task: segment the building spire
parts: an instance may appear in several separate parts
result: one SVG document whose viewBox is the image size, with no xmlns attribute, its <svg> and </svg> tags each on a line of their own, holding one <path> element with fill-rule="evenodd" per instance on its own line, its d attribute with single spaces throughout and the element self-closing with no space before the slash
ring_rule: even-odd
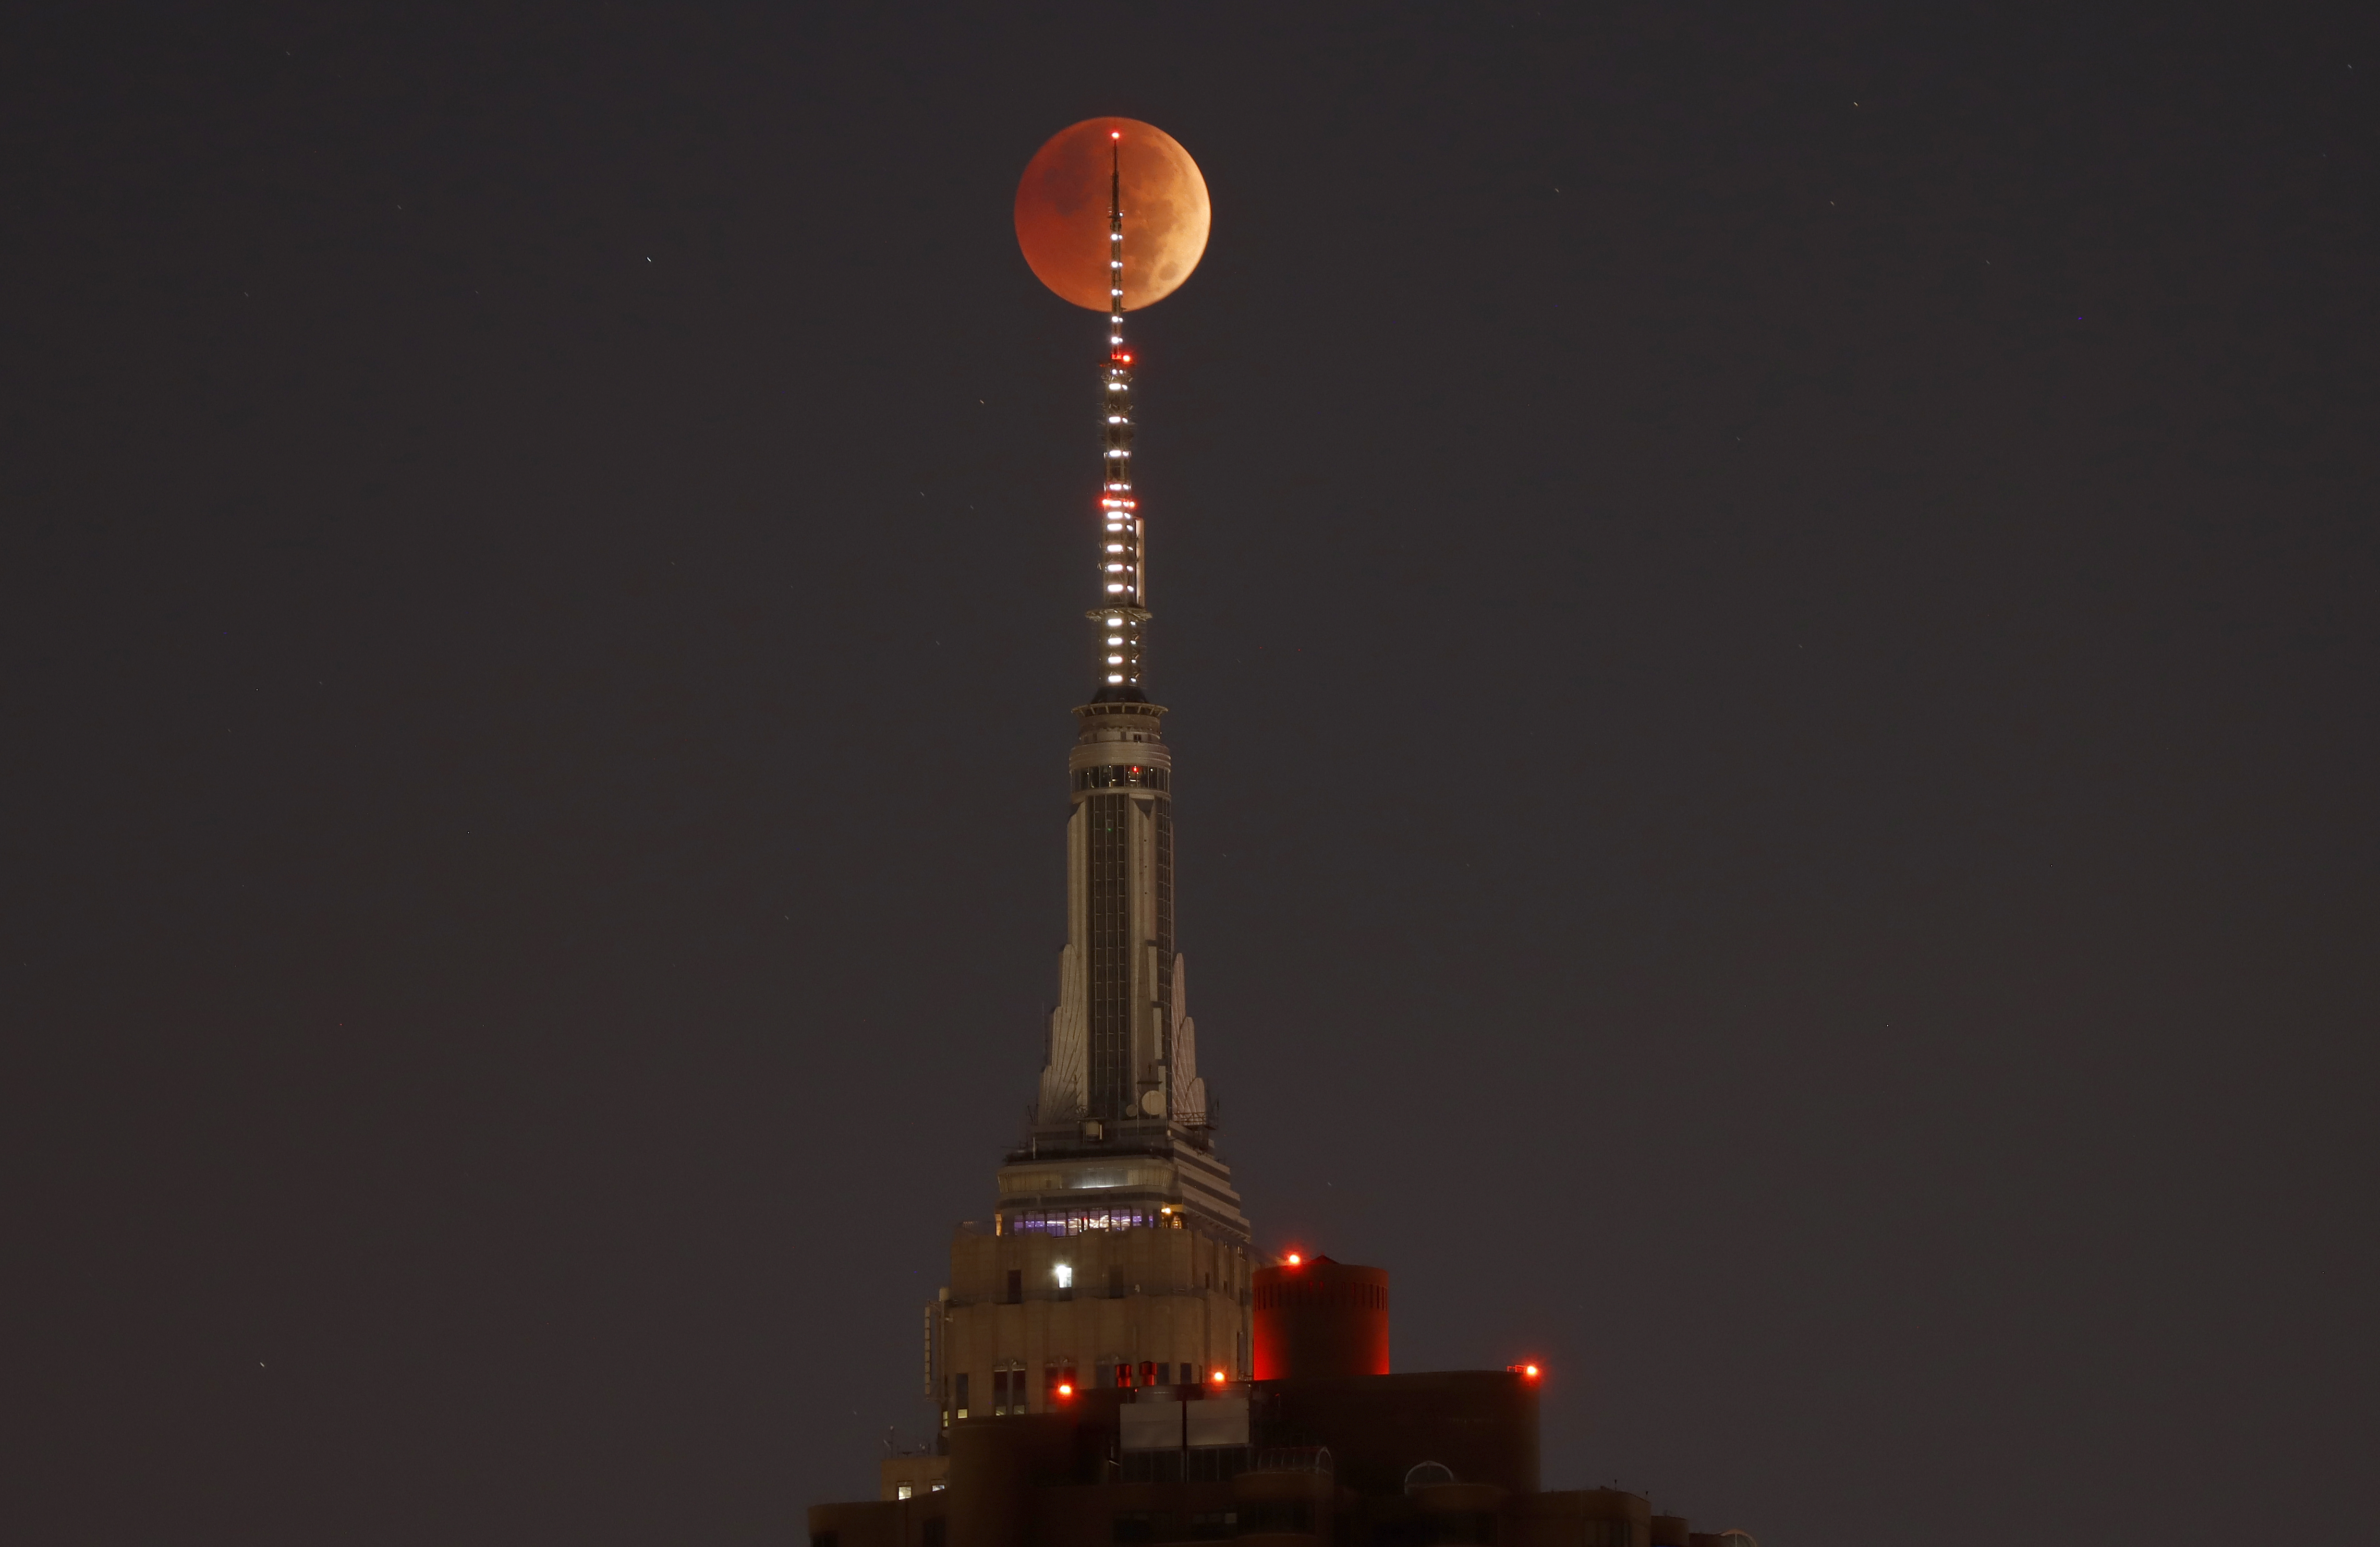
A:
<svg viewBox="0 0 2380 1547">
<path fill-rule="evenodd" d="M 1131 473 L 1133 429 L 1131 354 L 1124 340 L 1123 256 L 1120 178 L 1120 131 L 1111 131 L 1108 343 L 1102 384 L 1101 528 L 1098 541 L 1101 605 L 1087 614 L 1094 622 L 1098 687 L 1093 702 L 1146 701 L 1143 665 L 1147 586 L 1145 535 Z"/>
</svg>

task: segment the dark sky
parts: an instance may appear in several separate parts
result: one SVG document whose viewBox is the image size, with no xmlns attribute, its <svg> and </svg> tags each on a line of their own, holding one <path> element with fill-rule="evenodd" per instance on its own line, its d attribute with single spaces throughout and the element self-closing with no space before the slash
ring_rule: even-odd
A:
<svg viewBox="0 0 2380 1547">
<path fill-rule="evenodd" d="M 2244 6 L 1229 7 L 410 6 L 51 8 L 8 24 L 0 267 L 0 1012 L 6 1023 L 11 1539 L 29 1542 L 785 1543 L 813 1500 L 868 1495 L 885 1427 L 917 1424 L 918 1308 L 1020 1122 L 1057 978 L 1069 707 L 1082 697 L 1098 321 L 1039 289 L 1009 232 L 1014 180 L 1046 135 L 1098 113 L 1157 122 L 1200 159 L 1215 198 L 1210 252 L 1189 284 L 1138 320 L 1158 697 L 1174 707 L 1184 926 L 1206 1067 L 1258 1237 L 1391 1269 L 1402 1369 L 1548 1360 L 1548 1485 L 1612 1481 L 1775 1547 L 2352 1535 L 2374 1516 L 2377 888 L 2374 18 Z"/>
</svg>

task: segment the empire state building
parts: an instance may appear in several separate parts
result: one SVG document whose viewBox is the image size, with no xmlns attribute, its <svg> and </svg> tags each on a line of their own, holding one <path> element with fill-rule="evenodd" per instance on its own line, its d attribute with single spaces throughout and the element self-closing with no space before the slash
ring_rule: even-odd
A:
<svg viewBox="0 0 2380 1547">
<path fill-rule="evenodd" d="M 882 1456 L 877 1499 L 811 1505 L 808 1547 L 1758 1547 L 1742 1530 L 1706 1533 L 1617 1488 L 1541 1489 L 1538 1363 L 1533 1357 L 1491 1369 L 1400 1372 L 1391 1369 L 1388 1272 L 1296 1250 L 1258 1265 L 1229 1169 L 1213 1149 L 1216 1104 L 1202 1077 L 1176 937 L 1172 756 L 1148 683 L 1148 524 L 1134 470 L 1134 357 L 1124 334 L 1125 312 L 1181 281 L 1128 252 L 1123 212 L 1166 211 L 1165 190 L 1143 187 L 1141 166 L 1168 155 L 1195 180 L 1185 151 L 1152 126 L 1107 118 L 1075 125 L 1042 147 L 1019 193 L 1019 233 L 1034 272 L 1063 297 L 1104 313 L 1106 349 L 1098 368 L 1099 485 L 1087 511 L 1094 552 L 1092 684 L 1068 759 L 1066 935 L 1038 1088 L 1021 1139 L 998 1169 L 991 1217 L 955 1230 L 948 1286 L 927 1310 L 924 1395 L 937 1411 L 935 1441 Z M 1026 229 L 1028 192 L 1050 217 L 1046 248 Z M 1203 182 L 1195 187 L 1192 263 L 1206 234 Z M 1100 182 L 1107 213 L 1103 267 L 1098 255 Z"/>
<path fill-rule="evenodd" d="M 1172 1385 L 1242 1379 L 1250 1366 L 1250 1232 L 1229 1171 L 1212 1145 L 1215 1106 L 1199 1073 L 1183 959 L 1176 948 L 1172 756 L 1147 684 L 1148 526 L 1134 477 L 1134 356 L 1125 339 L 1121 178 L 1111 148 L 1108 222 L 1110 296 L 1097 402 L 1100 457 L 1095 526 L 1094 692 L 1075 712 L 1078 731 L 1068 758 L 1066 938 L 1060 959 L 1060 991 L 1027 1131 L 997 1174 L 997 1207 L 989 1224 L 962 1226 L 953 1243 L 950 1286 L 929 1325 L 929 1388 L 945 1425 L 968 1417 L 1048 1411 L 1078 1389 Z"/>
</svg>

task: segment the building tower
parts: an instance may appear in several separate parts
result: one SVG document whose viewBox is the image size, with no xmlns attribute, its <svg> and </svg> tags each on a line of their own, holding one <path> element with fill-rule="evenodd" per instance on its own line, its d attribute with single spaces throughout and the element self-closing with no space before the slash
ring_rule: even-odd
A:
<svg viewBox="0 0 2380 1547">
<path fill-rule="evenodd" d="M 1183 960 L 1175 951 L 1172 759 L 1146 687 L 1147 525 L 1133 477 L 1133 356 L 1125 343 L 1120 175 L 1111 142 L 1107 346 L 1100 370 L 1101 472 L 1096 520 L 1095 693 L 1075 712 L 1067 825 L 1067 925 L 1058 1007 L 1049 1020 L 1046 1059 L 1023 1142 L 999 1171 L 997 1210 L 990 1226 L 963 1226 L 953 1242 L 951 1284 L 929 1321 L 929 1383 L 945 1426 L 960 1418 L 1045 1411 L 1070 1390 L 1240 1380 L 1250 1366 L 1249 1231 L 1227 1167 L 1212 1148 L 1214 1106 L 1198 1073 Z"/>
</svg>

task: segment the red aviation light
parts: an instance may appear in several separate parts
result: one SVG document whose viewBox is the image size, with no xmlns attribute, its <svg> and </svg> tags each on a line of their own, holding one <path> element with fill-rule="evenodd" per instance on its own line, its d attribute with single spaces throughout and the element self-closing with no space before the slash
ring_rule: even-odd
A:
<svg viewBox="0 0 2380 1547">
<path fill-rule="evenodd" d="M 1293 1251 L 1287 1254 L 1285 1258 L 1285 1264 L 1293 1268 L 1301 1265 L 1302 1259 L 1299 1253 Z"/>
<path fill-rule="evenodd" d="M 1541 1367 L 1534 1362 L 1510 1364 L 1506 1368 L 1508 1372 L 1519 1374 L 1528 1381 L 1540 1380 L 1542 1373 Z"/>
<path fill-rule="evenodd" d="M 1075 1392 L 1072 1384 L 1061 1383 L 1056 1389 L 1058 1397 L 1062 1400 L 1070 1400 Z"/>
<path fill-rule="evenodd" d="M 1224 1371 L 1219 1369 L 1211 1372 L 1210 1379 L 1212 1383 L 1219 1385 L 1226 1383 L 1226 1375 Z"/>
</svg>

